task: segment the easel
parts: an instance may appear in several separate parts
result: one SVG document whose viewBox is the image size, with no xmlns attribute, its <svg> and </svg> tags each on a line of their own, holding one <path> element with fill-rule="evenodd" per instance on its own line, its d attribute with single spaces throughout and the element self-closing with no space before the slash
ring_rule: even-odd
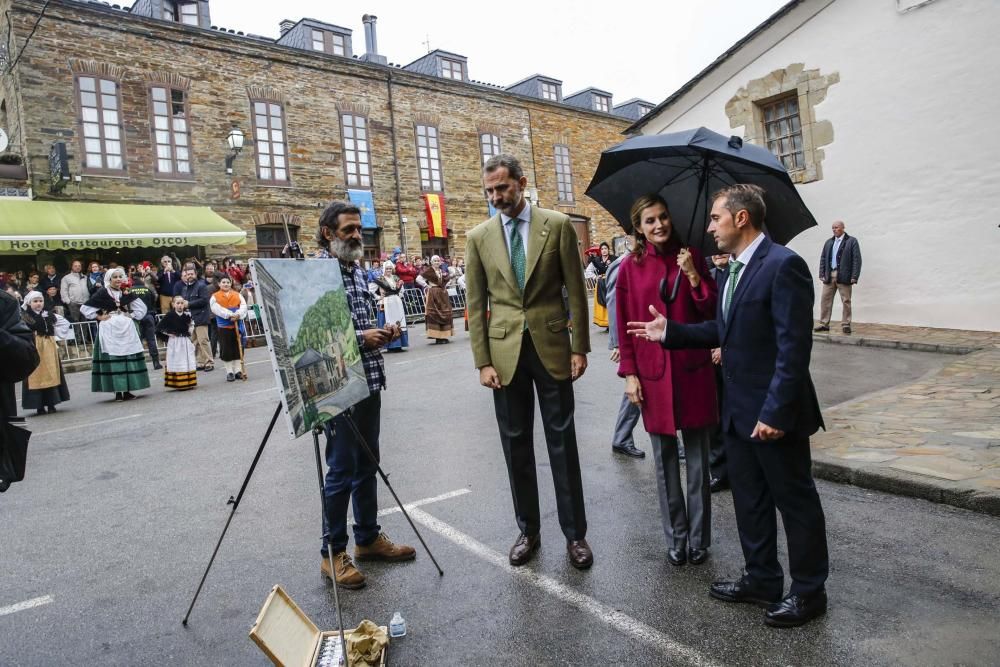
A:
<svg viewBox="0 0 1000 667">
<path fill-rule="evenodd" d="M 282 404 L 279 402 L 239 491 L 235 498 L 230 497 L 226 504 L 232 505 L 232 509 L 185 616 L 182 620 L 182 625 L 187 627 L 189 617 L 198 598 L 224 538 L 270 436 L 282 410 Z M 444 573 L 391 485 L 376 456 L 361 433 L 349 409 L 340 415 L 348 425 L 355 438 L 375 465 L 378 473 L 437 570 L 441 577 Z M 333 558 L 334 553 L 332 547 L 333 537 L 332 532 L 327 529 L 327 556 L 332 579 L 341 649 L 345 665 L 350 666 L 344 635 L 344 626 Z M 319 435 L 324 429 L 324 425 L 315 425 L 312 429 L 312 433 L 321 502 L 321 514 L 324 528 L 328 527 L 327 509 L 322 461 L 319 442 Z M 289 235 L 286 222 L 285 229 L 290 251 L 296 254 L 295 260 L 305 259 L 297 244 L 293 245 Z"/>
</svg>

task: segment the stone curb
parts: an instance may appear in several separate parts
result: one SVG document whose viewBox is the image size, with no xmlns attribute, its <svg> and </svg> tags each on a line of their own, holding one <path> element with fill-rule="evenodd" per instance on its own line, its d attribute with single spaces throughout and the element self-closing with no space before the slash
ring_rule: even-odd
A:
<svg viewBox="0 0 1000 667">
<path fill-rule="evenodd" d="M 901 472 L 888 473 L 884 470 L 874 470 L 870 468 L 839 461 L 835 462 L 821 455 L 817 456 L 814 450 L 812 470 L 815 477 L 829 481 L 861 487 L 902 496 L 913 497 L 977 512 L 1000 517 L 1000 491 L 992 493 L 961 487 L 949 488 L 941 486 L 918 475 Z"/>
<path fill-rule="evenodd" d="M 985 348 L 970 346 L 934 343 L 926 343 L 875 338 L 861 336 L 835 335 L 823 333 L 813 333 L 814 340 L 831 344 L 847 345 L 905 350 L 960 355 L 965 355 Z"/>
</svg>

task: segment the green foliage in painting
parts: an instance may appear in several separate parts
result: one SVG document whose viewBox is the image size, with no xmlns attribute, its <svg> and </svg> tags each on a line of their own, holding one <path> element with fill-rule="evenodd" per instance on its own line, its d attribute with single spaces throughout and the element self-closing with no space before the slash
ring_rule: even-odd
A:
<svg viewBox="0 0 1000 667">
<path fill-rule="evenodd" d="M 331 289 L 318 299 L 306 312 L 289 351 L 294 358 L 311 348 L 320 351 L 326 351 L 332 342 L 337 341 L 341 343 L 344 353 L 345 363 L 350 366 L 360 362 L 360 352 L 353 331 L 351 316 L 345 292 Z"/>
</svg>

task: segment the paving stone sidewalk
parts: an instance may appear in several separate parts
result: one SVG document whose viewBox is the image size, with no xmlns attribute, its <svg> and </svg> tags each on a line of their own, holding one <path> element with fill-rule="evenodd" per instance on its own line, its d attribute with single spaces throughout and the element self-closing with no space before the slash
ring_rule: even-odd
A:
<svg viewBox="0 0 1000 667">
<path fill-rule="evenodd" d="M 939 351 L 955 352 L 962 348 L 979 349 L 957 358 L 923 378 L 836 406 L 824 413 L 828 431 L 819 433 L 812 439 L 815 476 L 903 495 L 908 495 L 1000 516 L 1000 333 L 900 327 L 862 324 L 852 327 L 856 333 L 905 349 L 908 343 L 939 346 Z M 836 333 L 832 335 L 817 335 L 817 339 L 846 337 Z"/>
<path fill-rule="evenodd" d="M 843 335 L 840 322 L 831 322 L 829 333 L 814 333 L 814 340 L 819 341 L 840 344 L 915 350 L 920 351 L 959 354 L 966 354 L 996 345 L 1000 345 L 1000 332 L 963 330 L 881 324 L 852 323 L 852 335 Z"/>
</svg>

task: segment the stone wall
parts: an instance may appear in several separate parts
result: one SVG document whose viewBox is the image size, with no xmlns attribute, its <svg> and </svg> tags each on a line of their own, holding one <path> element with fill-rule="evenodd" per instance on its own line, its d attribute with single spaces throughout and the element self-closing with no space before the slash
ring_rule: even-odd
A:
<svg viewBox="0 0 1000 667">
<path fill-rule="evenodd" d="M 312 239 L 322 203 L 347 196 L 339 112 L 347 110 L 368 116 L 374 197 L 384 251 L 404 243 L 411 254 L 420 248 L 420 228 L 426 224 L 416 162 L 415 123 L 432 121 L 439 128 L 450 253 L 462 255 L 467 231 L 488 216 L 481 183 L 479 129 L 488 126 L 500 134 L 503 149 L 521 158 L 543 205 L 554 207 L 556 196 L 552 145 L 558 142 L 570 145 L 577 205 L 561 209 L 592 219 L 595 238 L 611 238 L 616 227 L 610 217 L 583 195 L 602 149 L 621 140 L 627 119 L 536 101 L 487 87 L 424 76 L 393 68 L 284 47 L 265 41 L 138 17 L 108 7 L 53 0 L 16 72 L 24 115 L 26 154 L 36 195 L 69 200 L 206 205 L 248 231 L 248 244 L 234 248 L 213 248 L 208 252 L 255 255 L 254 223 L 269 214 L 299 215 L 303 222 L 300 239 Z M 73 69 L 96 67 L 120 70 L 126 175 L 94 176 L 83 173 Z M 188 83 L 192 157 L 192 178 L 181 182 L 156 178 L 148 83 L 166 77 L 183 77 Z M 265 185 L 257 180 L 249 90 L 265 89 L 284 101 L 290 171 L 288 186 Z M 72 172 L 83 176 L 58 195 L 47 194 L 47 156 L 52 141 L 66 141 Z M 16 45 L 29 33 L 42 3 L 32 0 L 0 0 L 0 10 L 9 9 Z M 235 159 L 233 176 L 225 174 L 226 136 L 234 125 L 246 134 L 245 151 Z M 240 198 L 232 197 L 232 180 L 239 181 Z M 398 161 L 393 160 L 393 120 Z M 392 81 L 392 111 L 389 100 L 389 77 Z M 399 200 L 394 167 L 399 169 Z M 400 235 L 400 217 L 408 220 Z"/>
</svg>

